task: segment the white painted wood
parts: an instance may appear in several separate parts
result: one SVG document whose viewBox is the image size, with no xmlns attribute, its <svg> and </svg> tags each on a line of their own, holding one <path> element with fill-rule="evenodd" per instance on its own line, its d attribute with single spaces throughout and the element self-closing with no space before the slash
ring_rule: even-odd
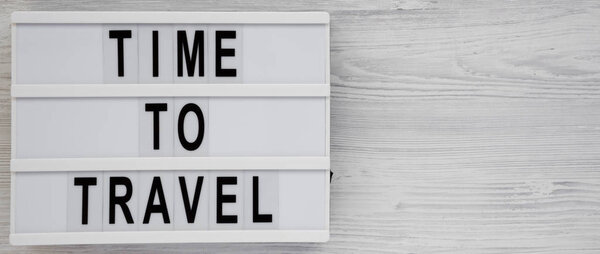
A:
<svg viewBox="0 0 600 254">
<path fill-rule="evenodd" d="M 266 244 L 147 244 L 20 247 L 8 245 L 10 124 L 10 45 L 8 25 L 0 27 L 0 154 L 0 226 L 3 231 L 0 241 L 0 252 L 23 253 L 98 253 L 105 252 L 134 253 L 175 253 L 179 252 L 236 253 L 598 253 L 600 249 L 600 99 L 600 26 L 600 7 L 597 1 L 436 1 L 405 0 L 267 1 L 212 0 L 208 1 L 85 1 L 76 3 L 54 0 L 4 1 L 0 17 L 6 25 L 13 10 L 121 10 L 286 11 L 323 10 L 331 13 L 331 85 L 331 152 L 334 175 L 331 187 L 331 240 L 324 244 L 282 243 Z"/>
</svg>

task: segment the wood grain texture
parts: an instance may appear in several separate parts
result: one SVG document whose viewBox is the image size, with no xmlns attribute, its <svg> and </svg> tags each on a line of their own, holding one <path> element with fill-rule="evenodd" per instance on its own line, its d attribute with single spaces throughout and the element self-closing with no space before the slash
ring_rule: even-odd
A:
<svg viewBox="0 0 600 254">
<path fill-rule="evenodd" d="M 428 1 L 413 0 L 341 1 L 177 1 L 157 0 L 123 1 L 1 1 L 0 26 L 0 244 L 0 252 L 40 253 L 61 252 L 224 253 L 549 253 L 600 253 L 600 1 Z M 10 151 L 10 46 L 9 14 L 16 10 L 141 10 L 206 11 L 328 11 L 331 15 L 332 130 L 331 137 L 332 168 L 335 173 L 331 189 L 331 242 L 323 244 L 176 244 L 16 247 L 8 245 L 10 184 L 8 162 Z"/>
</svg>

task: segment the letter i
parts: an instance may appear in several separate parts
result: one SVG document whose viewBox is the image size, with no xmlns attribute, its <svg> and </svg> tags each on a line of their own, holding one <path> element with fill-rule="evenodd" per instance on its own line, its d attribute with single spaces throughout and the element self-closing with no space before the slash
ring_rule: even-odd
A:
<svg viewBox="0 0 600 254">
<path fill-rule="evenodd" d="M 159 51 L 158 32 L 159 31 L 153 31 L 152 43 L 153 49 L 153 77 L 158 77 L 159 75 L 159 54 L 158 56 Z"/>
</svg>

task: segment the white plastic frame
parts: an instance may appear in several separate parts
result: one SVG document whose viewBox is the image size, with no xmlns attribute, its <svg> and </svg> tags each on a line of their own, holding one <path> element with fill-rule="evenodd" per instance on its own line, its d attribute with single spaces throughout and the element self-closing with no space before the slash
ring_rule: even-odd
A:
<svg viewBox="0 0 600 254">
<path fill-rule="evenodd" d="M 10 243 L 14 245 L 98 244 L 125 243 L 243 242 L 324 242 L 329 239 L 330 183 L 329 177 L 325 177 L 326 197 L 326 228 L 322 230 L 242 230 L 174 231 L 89 232 L 31 233 L 15 233 L 15 172 L 57 171 L 118 170 L 174 170 L 199 169 L 197 165 L 207 165 L 202 170 L 250 170 L 254 169 L 273 170 L 330 170 L 330 39 L 327 35 L 326 75 L 325 84 L 288 84 L 243 86 L 239 84 L 200 85 L 178 84 L 163 85 L 159 84 L 102 84 L 102 90 L 98 84 L 72 85 L 36 85 L 20 84 L 15 87 L 16 73 L 16 25 L 31 23 L 79 24 L 92 23 L 132 23 L 173 24 L 192 23 L 215 24 L 324 24 L 329 35 L 329 14 L 325 12 L 13 12 L 11 18 L 12 40 L 11 129 L 11 188 Z M 192 96 L 196 95 L 211 96 L 322 97 L 326 97 L 326 154 L 322 157 L 216 157 L 190 158 L 180 157 L 164 158 L 87 158 L 65 159 L 16 159 L 16 98 L 35 97 L 117 97 Z"/>
</svg>

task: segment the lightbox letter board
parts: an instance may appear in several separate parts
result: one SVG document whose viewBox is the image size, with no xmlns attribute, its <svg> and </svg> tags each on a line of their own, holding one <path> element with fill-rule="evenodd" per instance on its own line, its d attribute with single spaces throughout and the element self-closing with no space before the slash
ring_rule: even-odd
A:
<svg viewBox="0 0 600 254">
<path fill-rule="evenodd" d="M 10 243 L 19 245 L 56 244 L 214 242 L 325 242 L 329 236 L 329 113 L 330 97 L 329 62 L 329 15 L 317 12 L 288 13 L 106 12 L 15 12 L 12 16 L 12 92 L 11 218 Z"/>
</svg>

